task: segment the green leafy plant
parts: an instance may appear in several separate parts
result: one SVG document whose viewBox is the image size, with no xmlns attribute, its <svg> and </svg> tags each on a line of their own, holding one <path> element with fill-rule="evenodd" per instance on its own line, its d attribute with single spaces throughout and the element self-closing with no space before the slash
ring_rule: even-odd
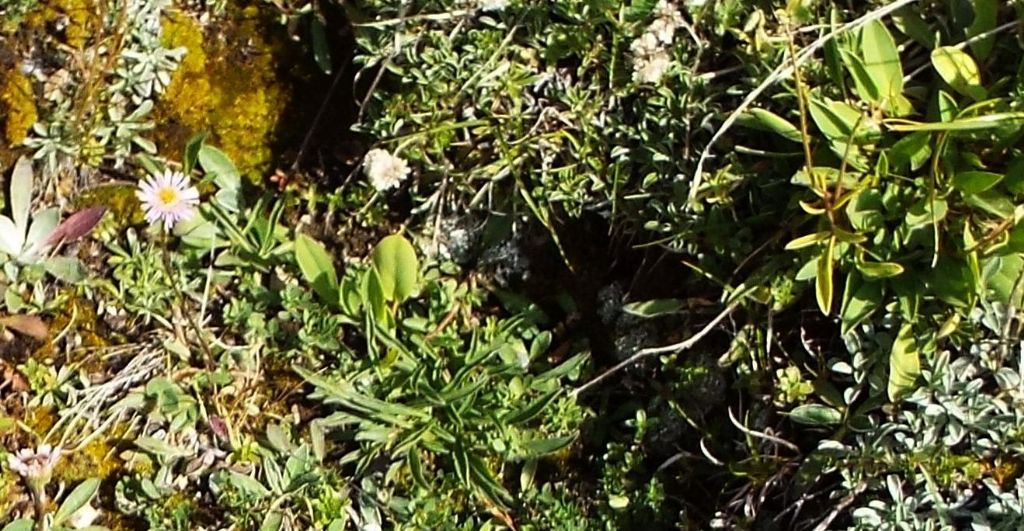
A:
<svg viewBox="0 0 1024 531">
<path fill-rule="evenodd" d="M 49 273 L 62 280 L 73 281 L 81 280 L 84 276 L 84 266 L 76 258 L 61 256 L 46 256 L 47 252 L 61 244 L 74 241 L 88 233 L 101 219 L 106 209 L 102 207 L 94 207 L 77 213 L 61 223 L 59 209 L 53 208 L 45 209 L 30 216 L 33 190 L 32 160 L 22 157 L 16 164 L 11 176 L 10 199 L 11 217 L 0 215 L 0 251 L 17 265 L 40 265 Z M 8 275 L 17 279 L 16 274 L 8 267 Z"/>
<path fill-rule="evenodd" d="M 560 382 L 578 371 L 585 358 L 578 356 L 540 373 L 529 370 L 547 348 L 551 335 L 539 332 L 526 315 L 482 323 L 469 331 L 448 323 L 461 311 L 465 291 L 431 272 L 421 281 L 420 264 L 412 245 L 400 236 L 388 236 L 375 247 L 369 269 L 347 268 L 345 277 L 338 279 L 326 250 L 313 240 L 300 236 L 296 243 L 296 259 L 307 280 L 322 298 L 350 313 L 352 324 L 361 323 L 366 340 L 383 346 L 376 363 L 347 374 L 320 374 L 298 366 L 294 369 L 317 390 L 310 396 L 335 412 L 314 422 L 316 433 L 331 432 L 358 443 L 341 461 L 355 463 L 357 473 L 365 474 L 375 462 L 386 457 L 391 463 L 386 477 L 408 488 L 430 489 L 431 476 L 446 468 L 454 472 L 465 489 L 488 503 L 502 508 L 512 500 L 494 468 L 505 462 L 528 462 L 562 449 L 574 440 L 574 435 L 538 429 L 537 423 L 565 393 Z M 419 314 L 413 307 L 399 308 L 421 289 L 431 303 L 427 314 Z M 314 451 L 319 447 L 314 435 Z"/>
</svg>

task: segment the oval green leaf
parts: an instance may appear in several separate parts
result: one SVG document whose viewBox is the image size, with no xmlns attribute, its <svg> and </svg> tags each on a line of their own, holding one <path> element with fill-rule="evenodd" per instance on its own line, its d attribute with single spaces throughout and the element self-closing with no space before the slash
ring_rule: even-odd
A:
<svg viewBox="0 0 1024 531">
<path fill-rule="evenodd" d="M 956 174 L 952 182 L 954 187 L 963 193 L 968 195 L 980 193 L 991 188 L 1001 181 L 1005 177 L 1001 174 L 983 171 L 967 171 Z"/>
<path fill-rule="evenodd" d="M 2 531 L 32 531 L 34 527 L 35 523 L 32 519 L 22 518 L 13 521 L 5 526 Z"/>
<path fill-rule="evenodd" d="M 875 279 L 895 277 L 903 273 L 904 269 L 902 265 L 892 262 L 870 262 L 858 261 L 857 266 L 858 270 L 866 277 Z"/>
<path fill-rule="evenodd" d="M 823 426 L 838 425 L 842 419 L 842 414 L 835 408 L 819 404 L 806 404 L 794 408 L 789 414 L 790 418 L 797 423 L 810 426 Z"/>
<path fill-rule="evenodd" d="M 241 193 L 241 177 L 237 168 L 228 156 L 222 151 L 212 146 L 201 145 L 198 152 L 198 161 L 205 171 L 213 175 L 213 179 L 219 189 L 215 197 L 218 203 L 231 212 L 240 212 L 244 204 Z"/>
<path fill-rule="evenodd" d="M 384 238 L 373 251 L 372 261 L 380 282 L 380 286 L 386 300 L 399 302 L 403 301 L 415 293 L 418 288 L 419 272 L 420 264 L 414 248 L 410 242 L 402 236 L 396 234 Z"/>
<path fill-rule="evenodd" d="M 100 480 L 95 478 L 91 478 L 84 481 L 75 488 L 65 499 L 54 515 L 53 523 L 58 526 L 67 520 L 73 514 L 88 503 L 99 489 L 100 484 Z"/>
<path fill-rule="evenodd" d="M 903 75 L 901 63 L 896 44 L 890 32 L 881 21 L 875 20 L 866 24 L 861 31 L 860 54 L 863 60 L 864 69 L 871 79 L 882 101 L 894 102 L 903 90 Z"/>
<path fill-rule="evenodd" d="M 330 257 L 322 245 L 315 240 L 303 234 L 299 234 L 295 241 L 295 258 L 306 281 L 310 283 L 314 290 L 326 303 L 334 305 L 339 303 L 338 285 L 337 275 Z"/>
<path fill-rule="evenodd" d="M 943 79 L 956 91 L 977 101 L 981 101 L 987 97 L 987 91 L 981 86 L 978 66 L 971 56 L 958 48 L 950 46 L 943 46 L 932 50 L 931 59 L 933 66 Z"/>
</svg>

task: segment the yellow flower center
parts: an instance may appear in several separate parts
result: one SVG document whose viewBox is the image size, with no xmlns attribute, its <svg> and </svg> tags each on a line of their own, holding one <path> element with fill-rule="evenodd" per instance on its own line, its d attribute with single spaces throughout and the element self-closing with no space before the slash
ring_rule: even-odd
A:
<svg viewBox="0 0 1024 531">
<path fill-rule="evenodd" d="M 157 195 L 160 202 L 164 205 L 170 205 L 174 203 L 178 200 L 178 191 L 170 187 L 166 187 L 159 190 Z"/>
</svg>

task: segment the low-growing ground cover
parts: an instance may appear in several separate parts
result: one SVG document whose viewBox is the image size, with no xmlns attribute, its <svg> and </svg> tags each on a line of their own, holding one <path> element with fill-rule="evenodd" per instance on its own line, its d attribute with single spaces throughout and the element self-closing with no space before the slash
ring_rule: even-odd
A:
<svg viewBox="0 0 1024 531">
<path fill-rule="evenodd" d="M 35 529 L 1019 529 L 1024 523 L 1024 388 L 1018 308 L 1024 295 L 1024 197 L 1022 3 L 993 0 L 824 1 L 396 0 L 333 1 L 0 0 L 0 445 L 0 526 L 13 531 Z"/>
</svg>

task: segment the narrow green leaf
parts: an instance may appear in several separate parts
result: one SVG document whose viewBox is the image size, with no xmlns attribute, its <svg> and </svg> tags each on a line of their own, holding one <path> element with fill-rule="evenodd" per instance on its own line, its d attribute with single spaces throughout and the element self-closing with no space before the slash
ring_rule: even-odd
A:
<svg viewBox="0 0 1024 531">
<path fill-rule="evenodd" d="M 831 309 L 833 294 L 833 256 L 835 244 L 835 238 L 830 239 L 825 252 L 819 260 L 816 277 L 816 298 L 821 312 L 825 315 L 829 315 Z"/>
<path fill-rule="evenodd" d="M 562 437 L 555 437 L 526 441 L 522 442 L 522 447 L 528 457 L 533 458 L 541 457 L 558 451 L 564 448 L 570 444 L 575 440 L 575 436 L 564 436 Z"/>
<path fill-rule="evenodd" d="M 907 9 L 902 9 L 892 14 L 892 19 L 897 29 L 911 38 L 926 49 L 933 49 L 935 46 L 935 35 L 930 25 L 925 21 L 917 10 Z"/>
<path fill-rule="evenodd" d="M 802 136 L 800 130 L 794 125 L 780 116 L 767 110 L 759 108 L 753 108 L 740 115 L 737 123 L 749 128 L 776 133 L 785 139 L 798 143 L 802 143 Z"/>
<path fill-rule="evenodd" d="M 484 496 L 497 505 L 504 507 L 513 499 L 506 489 L 499 484 L 492 473 L 483 461 L 474 455 L 465 454 L 466 460 L 467 472 L 471 475 L 473 484 L 477 487 Z"/>
<path fill-rule="evenodd" d="M 873 79 L 869 71 L 861 57 L 849 50 L 842 49 L 841 54 L 842 60 L 854 81 L 854 86 L 859 97 L 864 101 L 878 104 L 882 98 L 882 92 L 875 79 Z"/>
<path fill-rule="evenodd" d="M 893 131 L 900 132 L 915 132 L 919 131 L 930 132 L 967 132 L 1009 127 L 1020 127 L 1024 122 L 1024 113 L 1014 112 L 996 113 L 970 118 L 965 118 L 942 122 L 916 122 L 903 120 L 886 122 L 888 128 Z"/>
<path fill-rule="evenodd" d="M 322 462 L 326 454 L 326 431 L 322 419 L 316 419 L 310 422 L 310 438 L 314 456 L 318 462 Z"/>
<path fill-rule="evenodd" d="M 828 240 L 831 236 L 831 231 L 822 231 L 798 237 L 792 240 L 785 245 L 785 250 L 796 250 L 814 245 Z"/>
<path fill-rule="evenodd" d="M 27 230 L 33 190 L 33 178 L 32 159 L 24 156 L 18 159 L 11 177 L 10 192 L 10 203 L 13 221 L 23 237 Z"/>
<path fill-rule="evenodd" d="M 284 516 L 281 512 L 275 510 L 270 510 L 266 515 L 258 531 L 278 531 L 283 526 Z"/>
<path fill-rule="evenodd" d="M 73 514 L 88 503 L 96 493 L 100 486 L 100 480 L 95 478 L 90 478 L 79 484 L 65 499 L 54 515 L 53 521 L 54 525 L 59 525 L 63 523 Z"/>
<path fill-rule="evenodd" d="M 883 303 L 883 282 L 864 282 L 856 272 L 852 272 L 847 275 L 841 312 L 841 334 L 845 335 L 867 319 Z"/>
<path fill-rule="evenodd" d="M 937 332 L 936 339 L 942 339 L 951 335 L 958 329 L 961 319 L 960 314 L 955 312 L 950 317 L 945 320 Z"/>
<path fill-rule="evenodd" d="M 257 498 L 262 498 L 270 495 L 270 490 L 265 486 L 255 479 L 247 475 L 232 470 L 228 470 L 228 479 L 230 483 L 244 493 Z"/>
<path fill-rule="evenodd" d="M 315 13 L 311 15 L 311 38 L 314 57 L 315 61 L 322 72 L 329 75 L 333 72 L 330 50 L 325 30 L 325 25 L 320 16 Z"/>
<path fill-rule="evenodd" d="M 534 380 L 535 384 L 553 380 L 557 380 L 572 374 L 580 369 L 587 359 L 587 355 L 582 353 L 576 355 L 557 366 L 537 376 Z"/>
<path fill-rule="evenodd" d="M 920 373 L 920 355 L 911 323 L 906 323 L 901 328 L 893 343 L 890 355 L 890 368 L 887 392 L 891 401 L 896 402 L 903 396 L 915 388 L 916 381 Z"/>
<path fill-rule="evenodd" d="M 972 206 L 982 210 L 1000 218 L 1008 218 L 1013 215 L 1015 207 L 1014 203 L 1008 196 L 997 190 L 990 189 L 970 195 L 964 197 L 965 202 Z"/>
<path fill-rule="evenodd" d="M 410 448 L 407 454 L 407 460 L 410 466 L 410 471 L 413 478 L 417 485 L 425 489 L 429 489 L 429 484 L 426 479 L 424 472 L 418 449 Z"/>
<path fill-rule="evenodd" d="M 838 425 L 842 419 L 842 414 L 835 408 L 819 404 L 806 404 L 795 407 L 788 415 L 793 421 L 803 425 L 814 426 L 827 426 Z"/>
<path fill-rule="evenodd" d="M 193 135 L 187 142 L 183 151 L 183 158 L 182 160 L 183 172 L 187 175 L 191 174 L 198 160 L 199 153 L 208 134 L 204 132 Z"/>
<path fill-rule="evenodd" d="M 826 99 L 811 98 L 809 108 L 811 117 L 821 132 L 831 140 L 845 143 L 851 139 L 857 144 L 877 141 L 881 133 L 877 125 L 860 110 L 845 102 Z"/>
<path fill-rule="evenodd" d="M 953 178 L 952 185 L 963 193 L 968 195 L 982 192 L 991 188 L 1003 179 L 1004 175 L 991 172 L 981 171 L 967 171 L 956 174 Z"/>
<path fill-rule="evenodd" d="M 875 279 L 895 277 L 905 272 L 903 266 L 897 263 L 889 262 L 874 262 L 858 261 L 856 265 L 858 270 L 866 277 Z"/>
<path fill-rule="evenodd" d="M 148 436 L 140 436 L 133 442 L 137 447 L 156 456 L 166 458 L 183 457 L 191 455 L 187 450 L 174 446 L 160 439 Z"/>
<path fill-rule="evenodd" d="M 939 122 L 951 122 L 956 118 L 959 113 L 959 106 L 954 96 L 941 89 L 936 92 L 934 101 L 935 113 Z M 899 129 L 890 127 L 897 132 Z"/>
<path fill-rule="evenodd" d="M 903 74 L 902 67 L 895 41 L 887 28 L 881 21 L 874 20 L 865 24 L 860 33 L 860 52 L 865 68 L 878 89 L 878 93 L 883 102 L 894 102 L 903 90 Z"/>
<path fill-rule="evenodd" d="M 314 290 L 324 302 L 333 305 L 339 304 L 339 296 L 337 275 L 330 256 L 320 243 L 306 235 L 300 233 L 295 239 L 295 258 L 306 281 L 310 283 Z"/>
<path fill-rule="evenodd" d="M 368 312 L 381 326 L 385 326 L 388 321 L 389 312 L 386 304 L 386 300 L 380 279 L 380 276 L 375 268 L 371 268 L 366 271 L 363 277 L 362 289 L 363 303 Z"/>
<path fill-rule="evenodd" d="M 1001 0 L 973 0 L 974 19 L 966 32 L 966 37 L 972 40 L 970 46 L 973 53 L 982 61 L 989 57 L 994 44 L 994 36 L 989 36 L 982 39 L 974 40 L 973 38 L 993 30 L 996 26 Z"/>
<path fill-rule="evenodd" d="M 538 459 L 527 459 L 520 473 L 520 490 L 526 492 L 533 488 L 539 461 Z"/>
<path fill-rule="evenodd" d="M 525 406 L 507 413 L 502 419 L 502 424 L 511 426 L 527 422 L 538 415 L 553 402 L 560 392 L 560 389 L 555 389 L 543 395 L 531 403 Z"/>
<path fill-rule="evenodd" d="M 686 307 L 685 302 L 680 299 L 655 299 L 652 300 L 630 303 L 623 306 L 622 310 L 628 314 L 643 318 L 649 318 L 678 313 Z"/>
</svg>

